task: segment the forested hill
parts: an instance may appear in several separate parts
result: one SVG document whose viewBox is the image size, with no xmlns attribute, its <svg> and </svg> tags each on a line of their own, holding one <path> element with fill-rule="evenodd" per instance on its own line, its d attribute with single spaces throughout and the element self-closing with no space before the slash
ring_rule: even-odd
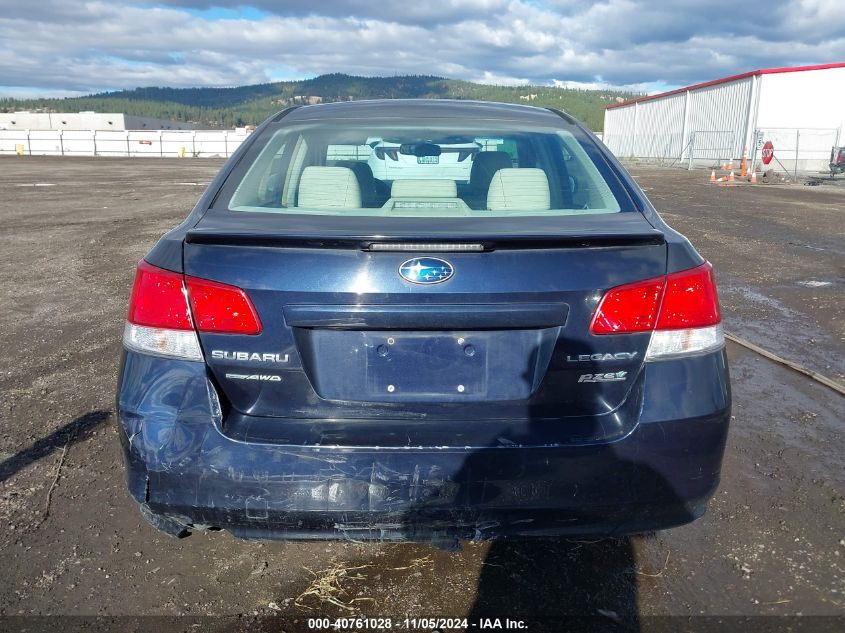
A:
<svg viewBox="0 0 845 633">
<path fill-rule="evenodd" d="M 258 123 L 271 114 L 291 104 L 382 98 L 438 98 L 473 99 L 554 107 L 565 110 L 596 131 L 602 131 L 604 106 L 639 95 L 609 90 L 583 90 L 545 86 L 503 86 L 487 85 L 430 76 L 359 77 L 341 74 L 329 74 L 306 80 L 278 82 L 226 88 L 177 88 L 153 87 L 59 99 L 0 99 L 0 111 L 35 110 L 66 112 L 86 111 L 115 112 L 179 121 L 193 122 L 202 127 L 226 128 Z"/>
</svg>

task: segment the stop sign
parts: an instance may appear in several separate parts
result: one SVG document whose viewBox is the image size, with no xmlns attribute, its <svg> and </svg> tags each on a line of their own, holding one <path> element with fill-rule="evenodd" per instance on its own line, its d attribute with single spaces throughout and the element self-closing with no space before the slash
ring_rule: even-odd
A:
<svg viewBox="0 0 845 633">
<path fill-rule="evenodd" d="M 772 161 L 774 154 L 774 149 L 772 141 L 766 141 L 763 146 L 761 151 L 762 155 L 762 160 L 763 164 L 768 165 Z"/>
</svg>

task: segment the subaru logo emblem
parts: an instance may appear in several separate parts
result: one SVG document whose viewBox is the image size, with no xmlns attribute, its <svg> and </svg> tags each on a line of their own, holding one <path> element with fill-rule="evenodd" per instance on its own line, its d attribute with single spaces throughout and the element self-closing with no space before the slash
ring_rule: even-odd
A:
<svg viewBox="0 0 845 633">
<path fill-rule="evenodd" d="M 442 259 L 429 257 L 420 257 L 407 260 L 400 265 L 399 270 L 400 276 L 407 281 L 418 284 L 434 284 L 446 281 L 452 277 L 454 273 L 454 269 L 450 263 Z"/>
</svg>

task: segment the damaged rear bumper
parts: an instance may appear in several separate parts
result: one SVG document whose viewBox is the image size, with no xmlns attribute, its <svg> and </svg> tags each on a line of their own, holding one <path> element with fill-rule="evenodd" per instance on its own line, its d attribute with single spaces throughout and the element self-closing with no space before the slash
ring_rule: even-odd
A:
<svg viewBox="0 0 845 633">
<path fill-rule="evenodd" d="M 730 413 L 728 388 L 714 390 L 709 401 L 670 403 L 660 397 L 677 368 L 656 364 L 646 368 L 638 421 L 631 432 L 613 442 L 534 446 L 529 441 L 470 447 L 405 445 L 382 448 L 338 444 L 318 446 L 251 441 L 248 428 L 236 438 L 228 436 L 201 363 L 164 361 L 129 353 L 122 368 L 122 385 L 118 402 L 120 434 L 126 460 L 128 487 L 150 521 L 171 534 L 186 529 L 223 528 L 240 537 L 268 539 L 333 539 L 424 540 L 589 534 L 614 535 L 658 529 L 686 523 L 700 516 L 717 485 Z M 665 419 L 668 411 L 685 413 L 684 417 Z M 379 422 L 401 428 L 403 420 Z M 718 353 L 709 362 L 724 363 Z"/>
</svg>

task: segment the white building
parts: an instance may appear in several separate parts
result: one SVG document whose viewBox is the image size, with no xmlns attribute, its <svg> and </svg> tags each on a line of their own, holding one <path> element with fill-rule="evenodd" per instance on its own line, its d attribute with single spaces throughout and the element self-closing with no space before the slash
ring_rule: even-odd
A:
<svg viewBox="0 0 845 633">
<path fill-rule="evenodd" d="M 23 111 L 11 113 L 0 113 L 0 130 L 93 130 L 100 131 L 153 130 L 181 130 L 194 129 L 194 125 L 188 123 L 128 115 L 120 113 L 102 113 L 90 111 L 74 113 L 56 113 Z"/>
<path fill-rule="evenodd" d="M 738 161 L 747 147 L 750 160 L 760 169 L 772 168 L 778 171 L 827 171 L 832 146 L 845 144 L 845 62 L 803 67 L 762 69 L 608 106 L 605 112 L 603 141 L 617 156 L 684 162 L 690 165 L 710 165 L 731 159 Z"/>
</svg>

